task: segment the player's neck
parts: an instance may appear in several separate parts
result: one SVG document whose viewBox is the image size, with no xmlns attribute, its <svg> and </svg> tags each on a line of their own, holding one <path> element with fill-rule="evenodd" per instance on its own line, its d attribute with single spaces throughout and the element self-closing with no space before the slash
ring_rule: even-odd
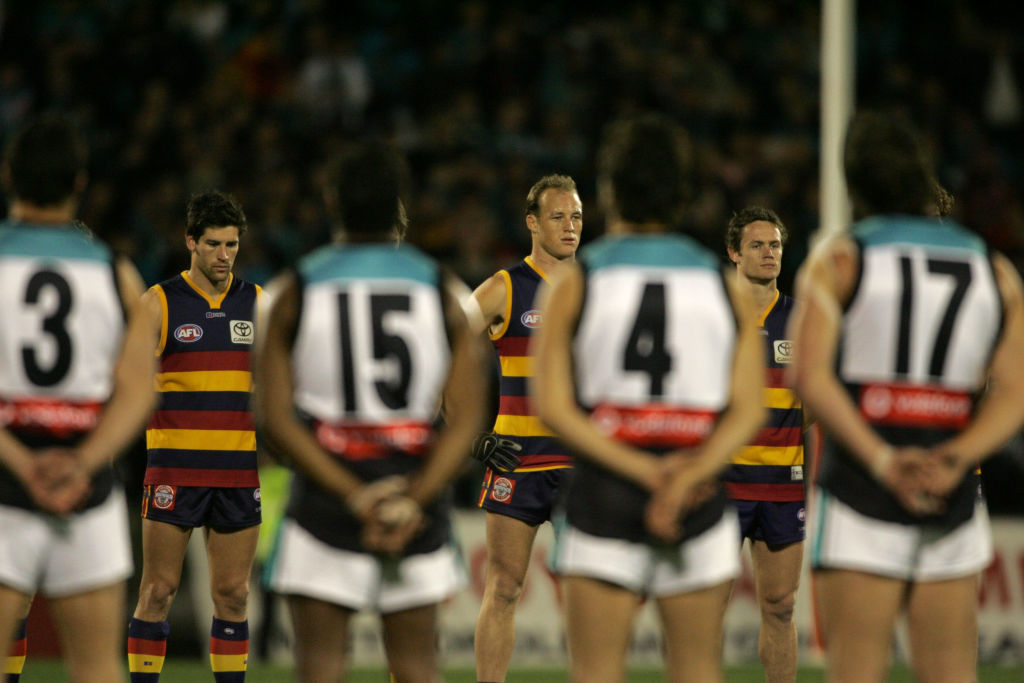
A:
<svg viewBox="0 0 1024 683">
<path fill-rule="evenodd" d="M 564 264 L 575 262 L 575 253 L 563 259 L 557 258 L 538 246 L 535 246 L 531 251 L 529 258 L 538 267 L 547 273 L 549 273 L 556 270 Z"/>
<path fill-rule="evenodd" d="M 229 286 L 233 278 L 230 274 L 227 278 L 217 283 L 212 282 L 196 265 L 192 265 L 187 273 L 189 278 L 193 285 L 208 295 L 214 298 L 222 294 Z"/>
<path fill-rule="evenodd" d="M 40 206 L 30 202 L 14 199 L 11 203 L 9 209 L 9 219 L 14 222 L 33 224 L 52 224 L 59 225 L 72 223 L 75 217 L 76 203 L 70 199 L 63 203 L 56 205 Z"/>
<path fill-rule="evenodd" d="M 765 280 L 758 280 L 745 278 L 750 286 L 754 301 L 755 311 L 758 315 L 763 314 L 767 308 L 771 305 L 778 295 L 777 283 L 777 279 Z"/>
</svg>

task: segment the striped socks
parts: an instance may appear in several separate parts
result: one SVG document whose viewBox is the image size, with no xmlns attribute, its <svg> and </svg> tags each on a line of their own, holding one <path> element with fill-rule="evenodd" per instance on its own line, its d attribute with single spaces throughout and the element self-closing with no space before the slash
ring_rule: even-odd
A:
<svg viewBox="0 0 1024 683">
<path fill-rule="evenodd" d="M 158 681 L 166 653 L 167 641 L 169 634 L 169 625 L 168 621 L 156 622 L 150 622 L 132 618 L 128 628 L 128 655 L 130 679 L 131 683 L 154 683 Z"/>
<path fill-rule="evenodd" d="M 14 637 L 11 642 L 9 651 L 5 661 L 5 665 L 4 672 L 6 676 L 6 683 L 18 683 L 23 669 L 27 653 L 27 619 L 22 619 L 19 626 L 16 628 Z"/>
<path fill-rule="evenodd" d="M 214 617 L 212 622 L 210 644 L 210 656 L 211 666 L 216 683 L 244 683 L 246 670 L 249 642 L 248 621 L 236 622 L 226 621 Z"/>
</svg>

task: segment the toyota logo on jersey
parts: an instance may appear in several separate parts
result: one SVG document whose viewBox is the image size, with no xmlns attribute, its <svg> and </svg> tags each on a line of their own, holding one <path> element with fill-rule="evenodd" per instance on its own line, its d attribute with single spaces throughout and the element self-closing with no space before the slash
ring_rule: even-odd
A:
<svg viewBox="0 0 1024 683">
<path fill-rule="evenodd" d="M 203 335 L 203 331 L 201 327 L 195 324 L 188 323 L 190 324 L 184 324 L 175 329 L 174 336 L 179 342 L 190 343 L 198 341 Z"/>
</svg>

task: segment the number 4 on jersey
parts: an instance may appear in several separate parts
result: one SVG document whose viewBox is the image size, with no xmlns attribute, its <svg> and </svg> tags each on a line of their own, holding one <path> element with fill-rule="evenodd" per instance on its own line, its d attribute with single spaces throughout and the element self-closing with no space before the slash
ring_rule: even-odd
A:
<svg viewBox="0 0 1024 683">
<path fill-rule="evenodd" d="M 627 342 L 623 362 L 623 368 L 628 371 L 637 371 L 646 373 L 650 379 L 650 397 L 661 397 L 664 393 L 664 379 L 672 370 L 672 359 L 666 350 L 665 338 L 666 332 L 666 300 L 664 283 L 648 282 L 644 288 L 637 317 L 634 323 Z"/>
</svg>

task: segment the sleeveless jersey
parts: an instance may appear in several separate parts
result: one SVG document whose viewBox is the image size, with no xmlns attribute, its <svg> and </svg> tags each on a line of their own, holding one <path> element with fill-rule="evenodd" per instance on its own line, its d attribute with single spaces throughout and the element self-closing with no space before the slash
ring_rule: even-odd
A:
<svg viewBox="0 0 1024 683">
<path fill-rule="evenodd" d="M 836 372 L 861 414 L 886 441 L 895 445 L 931 446 L 949 438 L 965 428 L 973 415 L 976 395 L 984 388 L 987 368 L 1002 327 L 1002 303 L 987 247 L 979 237 L 952 222 L 909 216 L 872 217 L 856 225 L 852 234 L 860 250 L 860 274 L 856 289 L 844 313 Z M 848 452 L 831 440 L 826 441 L 819 484 L 862 514 L 888 521 L 909 524 L 923 521 L 907 513 Z M 945 514 L 923 520 L 928 524 L 956 525 L 972 517 L 978 489 L 977 474 L 971 473 L 953 490 Z"/>
<path fill-rule="evenodd" d="M 689 238 L 678 235 L 604 237 L 587 248 L 580 259 L 585 272 L 585 292 L 572 349 L 578 401 L 598 428 L 610 437 L 658 453 L 701 445 L 728 402 L 737 325 L 717 258 Z M 568 489 L 567 518 L 574 527 L 597 536 L 652 542 L 644 527 L 643 514 L 649 492 L 580 457 Z M 697 536 L 721 519 L 726 497 L 720 488 L 716 496 L 686 516 L 683 538 Z"/>
<path fill-rule="evenodd" d="M 350 244 L 325 246 L 300 261 L 301 309 L 292 353 L 295 407 L 309 424 L 319 444 L 363 481 L 412 472 L 420 468 L 433 440 L 438 410 L 451 356 L 441 285 L 441 270 L 435 262 L 414 247 L 389 244 Z M 297 472 L 287 513 L 314 536 L 335 547 L 360 551 L 360 525 L 335 496 Z M 448 539 L 447 499 L 426 506 L 427 528 L 404 551 L 411 554 L 435 550 Z"/>
<path fill-rule="evenodd" d="M 228 288 L 217 299 L 212 299 L 189 280 L 187 272 L 152 287 L 162 306 L 162 324 L 157 354 L 160 364 L 156 382 L 160 396 L 159 407 L 152 417 L 146 432 L 148 460 L 144 484 L 213 487 L 258 487 L 256 440 L 250 405 L 251 388 L 250 355 L 254 339 L 256 305 L 260 290 L 258 286 L 231 276 Z"/>
<path fill-rule="evenodd" d="M 784 374 L 792 358 L 792 342 L 786 336 L 787 323 L 795 300 L 778 292 L 776 298 L 762 316 L 761 325 L 766 351 L 765 405 L 768 410 L 768 418 L 752 442 L 735 455 L 724 476 L 729 497 L 736 500 L 750 500 L 792 502 L 804 500 L 803 471 L 804 456 L 803 439 L 803 413 L 800 400 L 786 384 Z"/>
<path fill-rule="evenodd" d="M 112 377 L 124 333 L 125 317 L 110 249 L 82 228 L 69 225 L 56 226 L 1 223 L 0 228 L 0 423 L 28 447 L 72 446 L 94 427 L 114 385 Z M 35 505 L 15 477 L 0 466 L 0 503 L 35 510 Z M 112 468 L 101 469 L 94 477 L 85 507 L 92 507 L 106 500 L 113 484 Z"/>
<path fill-rule="evenodd" d="M 534 306 L 536 291 L 546 276 L 528 256 L 514 267 L 500 271 L 506 286 L 506 301 L 503 327 L 491 335 L 500 365 L 499 408 L 493 431 L 500 436 L 514 440 L 523 447 L 519 454 L 522 463 L 515 471 L 526 472 L 572 467 L 572 460 L 558 440 L 540 421 L 528 395 L 528 383 L 533 374 L 533 359 L 528 350 L 532 334 L 541 324 L 540 313 Z"/>
</svg>

